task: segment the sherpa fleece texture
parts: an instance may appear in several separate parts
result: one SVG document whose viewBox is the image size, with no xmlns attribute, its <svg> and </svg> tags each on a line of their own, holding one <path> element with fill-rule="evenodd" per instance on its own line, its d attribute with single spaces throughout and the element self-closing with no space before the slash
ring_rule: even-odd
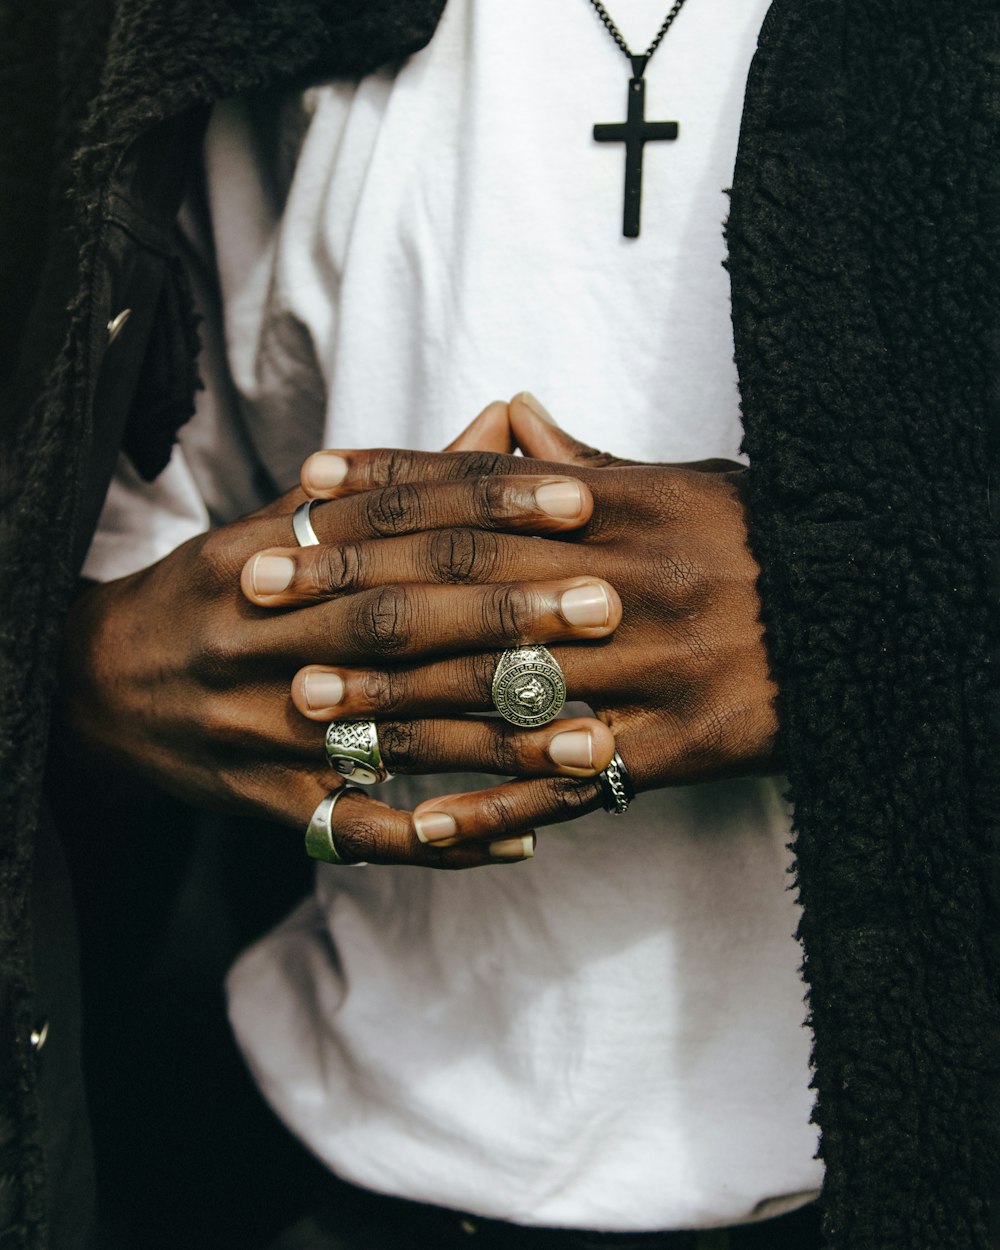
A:
<svg viewBox="0 0 1000 1250">
<path fill-rule="evenodd" d="M 773 9 L 750 82 L 729 227 L 733 306 L 750 472 L 752 530 L 773 664 L 780 684 L 782 740 L 794 801 L 805 964 L 815 1036 L 814 1060 L 830 1245 L 878 1250 L 987 1246 L 987 1196 L 998 1183 L 1000 1024 L 997 997 L 997 745 L 989 650 L 1000 620 L 987 578 L 998 538 L 988 515 L 987 477 L 997 416 L 1000 166 L 998 139 L 998 6 L 991 0 L 851 0 L 834 5 L 817 0 Z"/>
<path fill-rule="evenodd" d="M 998 947 L 998 772 L 989 645 L 997 630 L 988 572 L 997 559 L 986 494 L 998 361 L 999 39 L 996 0 L 774 0 L 750 81 L 729 226 L 734 318 L 751 474 L 751 542 L 761 562 L 763 611 L 781 699 L 781 742 L 795 805 L 802 934 L 815 1038 L 817 1113 L 827 1171 L 826 1224 L 831 1250 L 986 1250 L 990 1200 L 1000 1166 Z M 58 630 L 74 578 L 71 539 L 87 443 L 97 230 L 103 193 L 126 146 L 162 119 L 308 72 L 362 72 L 427 40 L 439 15 L 440 0 L 275 3 L 39 0 L 39 18 L 2 16 L 61 91 L 27 85 L 19 39 L 0 41 L 0 121 L 17 125 L 19 141 L 0 163 L 2 186 L 33 188 L 44 174 L 48 212 L 0 208 L 0 273 L 16 263 L 22 294 L 2 307 L 35 312 L 6 327 L 7 362 L 21 349 L 1 418 L 15 476 L 2 517 L 9 611 L 2 636 L 3 722 L 0 732 L 0 882 L 0 970 L 11 986 L 20 1079 L 14 1105 L 23 1143 L 22 1198 L 27 1246 L 46 1244 L 28 1036 L 31 1004 L 25 898 Z"/>
</svg>

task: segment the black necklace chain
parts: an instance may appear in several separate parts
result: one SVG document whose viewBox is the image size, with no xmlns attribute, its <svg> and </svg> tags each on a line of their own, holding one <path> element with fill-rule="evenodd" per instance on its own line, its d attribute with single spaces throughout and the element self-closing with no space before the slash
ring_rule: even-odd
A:
<svg viewBox="0 0 1000 1250">
<path fill-rule="evenodd" d="M 641 58 L 630 49 L 616 24 L 600 0 L 591 0 L 592 5 L 611 36 L 623 52 L 633 63 L 641 59 L 643 69 L 657 49 L 684 5 L 685 0 L 676 0 L 664 20 L 646 51 Z"/>
<path fill-rule="evenodd" d="M 626 158 L 623 221 L 623 235 L 632 238 L 639 236 L 640 221 L 643 151 L 646 142 L 658 140 L 677 140 L 679 132 L 678 122 L 649 122 L 645 120 L 644 104 L 645 88 L 644 73 L 647 65 L 684 5 L 685 0 L 675 0 L 645 54 L 636 54 L 630 49 L 620 31 L 600 0 L 589 0 L 611 36 L 632 64 L 632 76 L 629 83 L 627 118 L 625 124 L 598 124 L 593 127 L 593 138 L 599 142 L 621 142 L 625 144 Z"/>
</svg>

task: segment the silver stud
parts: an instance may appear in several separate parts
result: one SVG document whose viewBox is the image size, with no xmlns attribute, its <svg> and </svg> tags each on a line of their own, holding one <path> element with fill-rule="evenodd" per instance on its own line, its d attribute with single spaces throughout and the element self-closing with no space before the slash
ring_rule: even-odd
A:
<svg viewBox="0 0 1000 1250">
<path fill-rule="evenodd" d="M 33 1029 L 30 1035 L 30 1043 L 36 1053 L 41 1051 L 45 1045 L 49 1034 L 49 1022 L 45 1021 L 41 1026 Z"/>
<path fill-rule="evenodd" d="M 107 323 L 107 340 L 108 346 L 112 345 L 120 334 L 126 323 L 132 314 L 132 310 L 129 307 L 121 311 Z"/>
</svg>

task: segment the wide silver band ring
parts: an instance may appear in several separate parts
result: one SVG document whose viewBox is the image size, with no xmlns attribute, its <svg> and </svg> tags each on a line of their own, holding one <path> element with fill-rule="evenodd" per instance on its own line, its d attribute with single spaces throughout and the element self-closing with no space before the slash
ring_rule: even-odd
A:
<svg viewBox="0 0 1000 1250">
<path fill-rule="evenodd" d="M 530 645 L 505 650 L 501 655 L 494 674 L 491 694 L 495 709 L 509 722 L 523 728 L 535 728 L 548 723 L 558 715 L 566 701 L 566 684 L 561 668 L 547 648 L 541 645 Z"/>
<path fill-rule="evenodd" d="M 619 753 L 615 751 L 611 762 L 599 776 L 604 794 L 604 810 L 612 814 L 624 814 L 635 796 L 635 789 L 627 769 Z"/>
<path fill-rule="evenodd" d="M 293 513 L 292 524 L 294 535 L 299 546 L 306 547 L 320 545 L 320 539 L 316 534 L 311 522 L 310 515 L 311 507 L 318 501 L 311 499 L 298 506 Z"/>
<path fill-rule="evenodd" d="M 375 721 L 333 721 L 328 725 L 324 746 L 328 761 L 333 768 L 352 783 L 363 785 L 374 785 L 390 779 L 391 775 L 386 768 L 382 759 Z"/>
<path fill-rule="evenodd" d="M 310 857 L 326 863 L 349 867 L 366 867 L 365 861 L 348 861 L 341 856 L 336 847 L 332 830 L 332 816 L 337 803 L 348 791 L 365 792 L 355 786 L 345 785 L 327 794 L 317 806 L 310 819 L 305 836 L 305 851 Z"/>
</svg>

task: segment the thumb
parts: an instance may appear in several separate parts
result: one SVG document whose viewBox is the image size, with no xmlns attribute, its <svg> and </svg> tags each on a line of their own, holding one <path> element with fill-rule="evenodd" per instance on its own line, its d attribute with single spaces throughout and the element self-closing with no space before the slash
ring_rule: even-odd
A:
<svg viewBox="0 0 1000 1250">
<path fill-rule="evenodd" d="M 508 418 L 508 405 L 500 401 L 495 401 L 489 405 L 448 445 L 442 450 L 449 452 L 489 451 L 504 454 L 511 454 L 515 446 Z"/>
<path fill-rule="evenodd" d="M 611 455 L 597 450 L 578 440 L 559 427 L 542 403 L 528 391 L 515 395 L 509 406 L 509 420 L 515 443 L 525 456 L 565 464 L 592 467 L 604 467 L 625 462 Z"/>
</svg>

